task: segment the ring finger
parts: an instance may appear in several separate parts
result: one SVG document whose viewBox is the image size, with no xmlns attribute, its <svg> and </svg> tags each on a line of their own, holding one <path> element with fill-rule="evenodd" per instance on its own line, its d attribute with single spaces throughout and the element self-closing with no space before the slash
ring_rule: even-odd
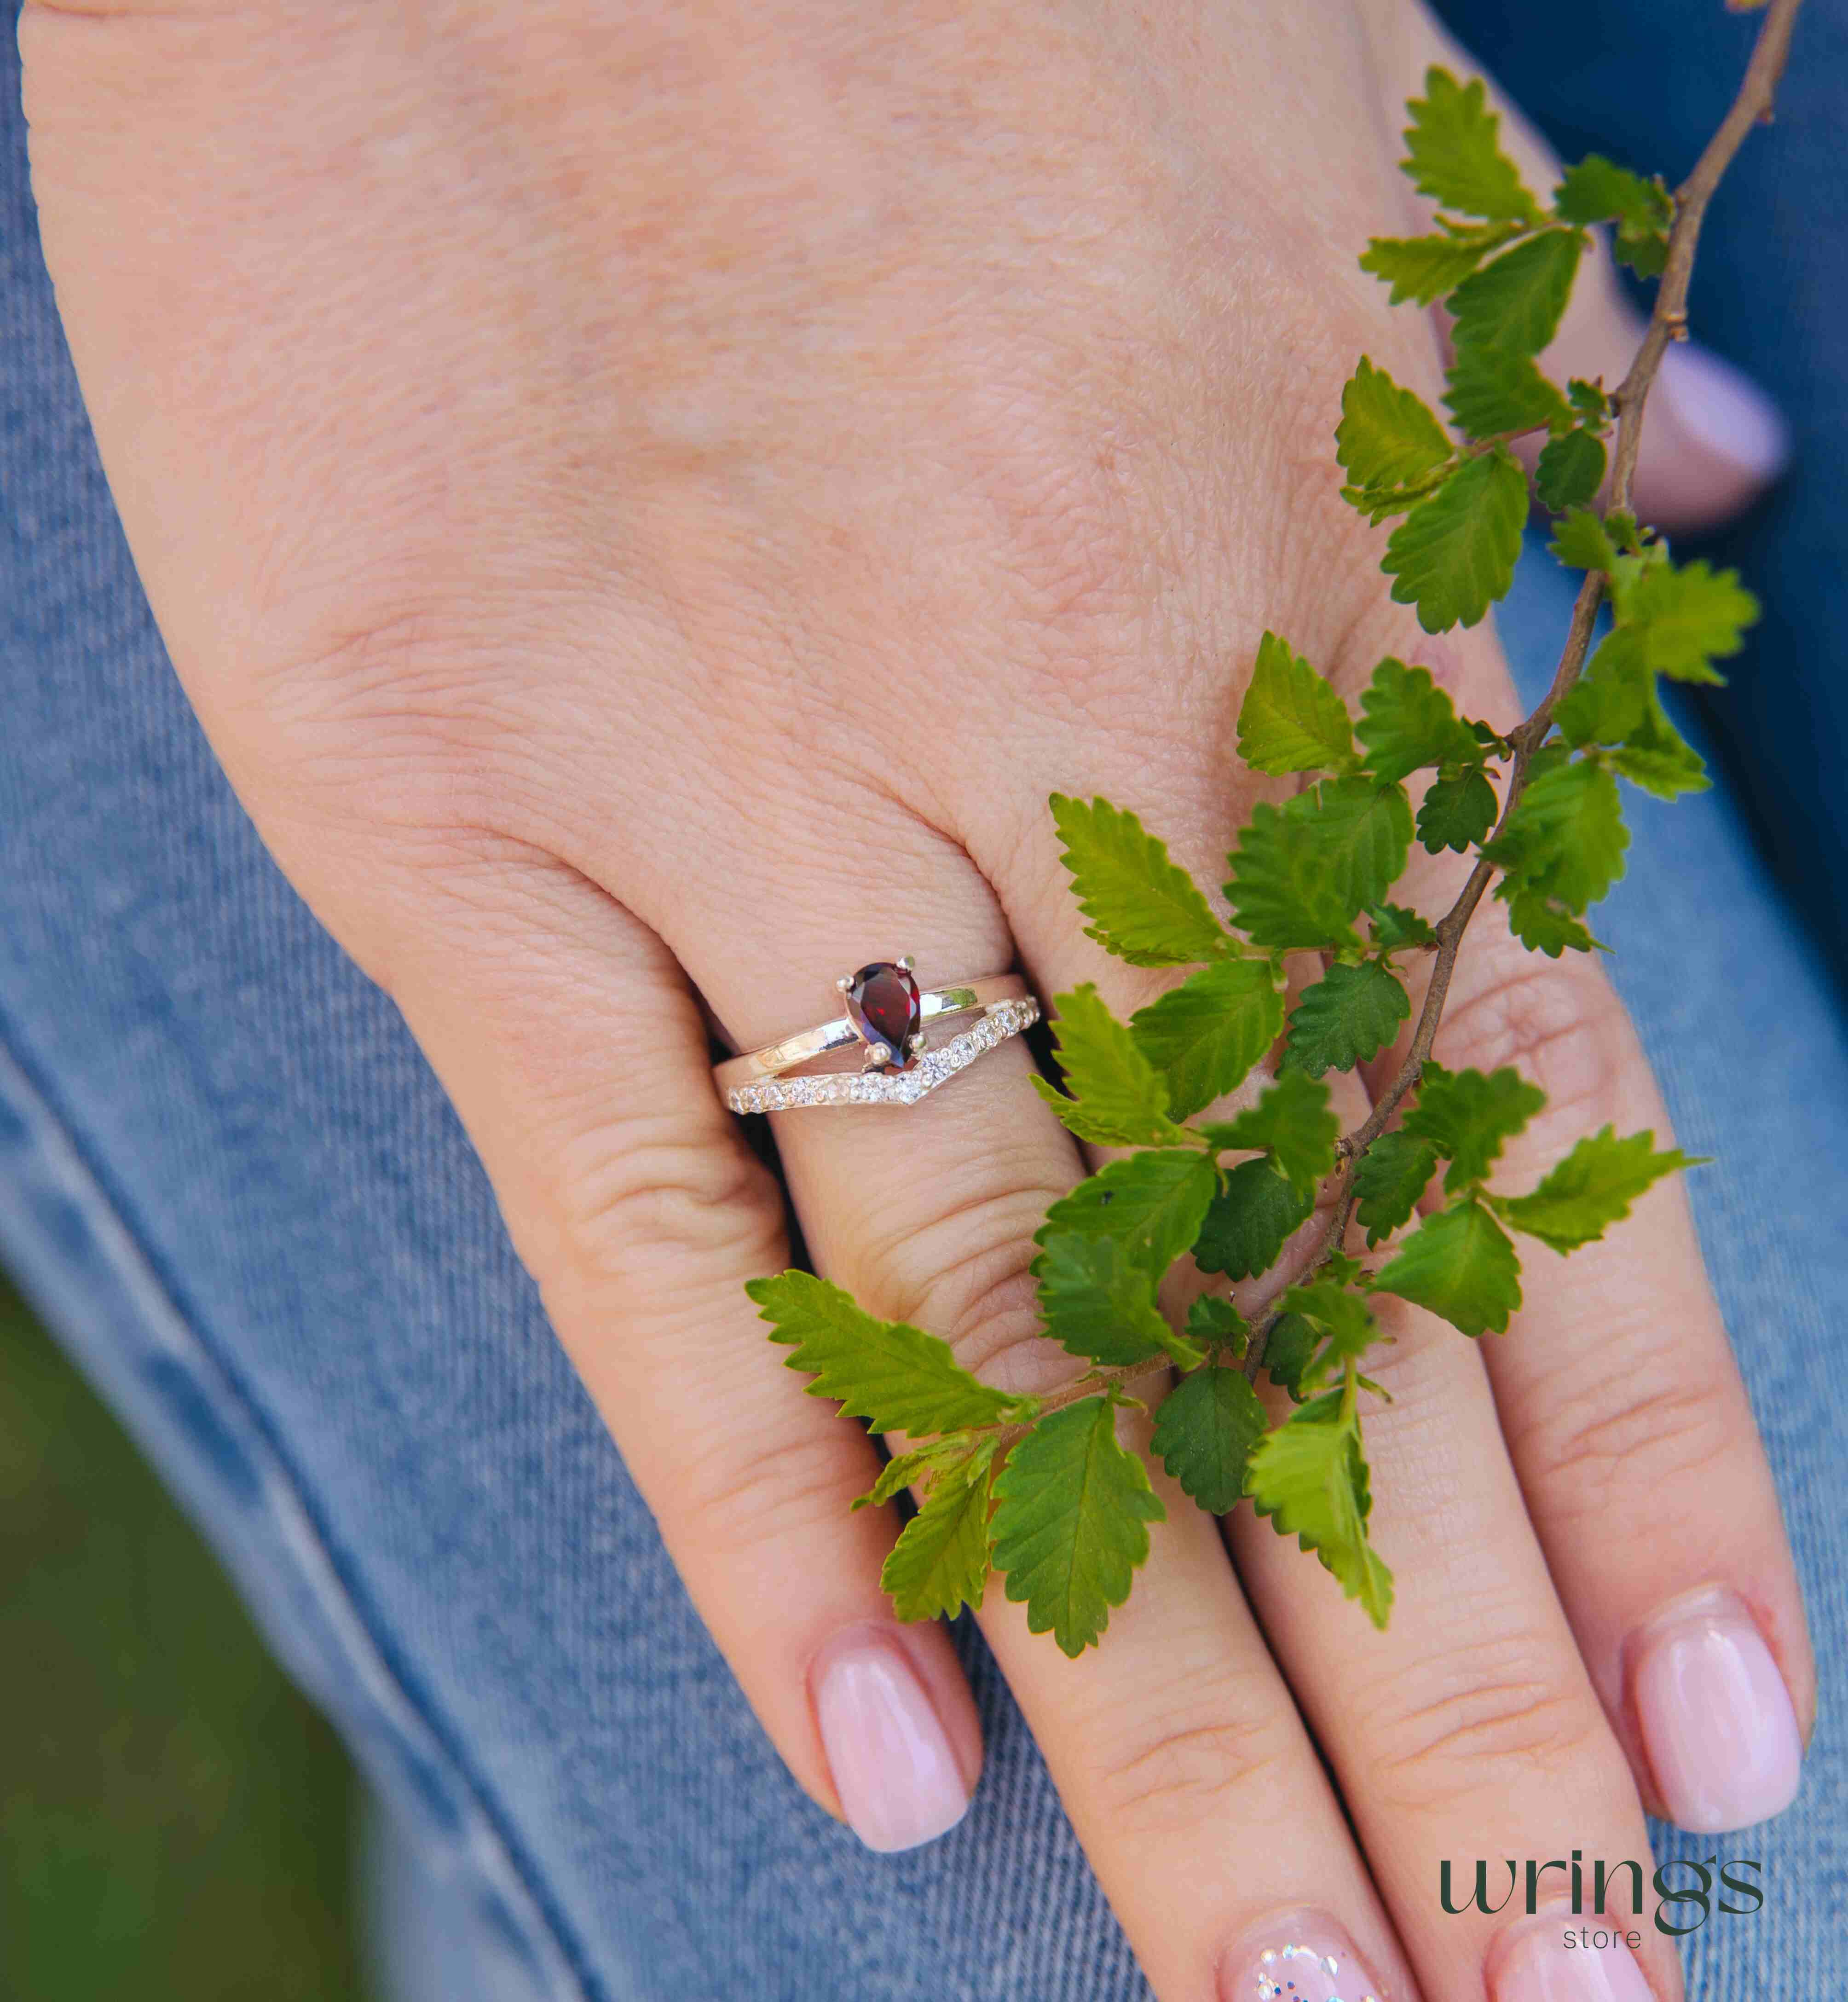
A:
<svg viewBox="0 0 1848 2002">
<path fill-rule="evenodd" d="M 1311 1964 L 1408 1994 L 1403 1965 L 1313 1749 L 1240 1593 L 1215 1524 L 1158 1477 L 1168 1516 L 1152 1526 L 1150 1555 L 1103 1649 L 1069 1661 L 997 1591 L 979 1616 L 1105 1889 L 1163 2002 L 1247 1993 L 1236 1976 L 1261 1952 L 1299 1951 L 1306 1998 Z M 1073 1142 L 1031 1090 L 1027 1052 L 1012 1041 L 915 1105 L 793 1109 L 772 1114 L 781 1156 L 815 1266 L 881 1317 L 908 1319 L 949 1339 L 962 1362 L 1005 1388 L 1034 1393 L 1072 1380 L 1082 1366 L 1042 1338 L 1030 1267 L 1044 1210 L 1084 1173 Z M 715 912 L 683 910 L 675 942 L 734 1041 L 748 1048 L 805 1025 L 834 999 L 826 977 L 873 953 L 912 952 L 926 985 L 1004 968 L 1013 949 L 995 902 L 963 853 L 926 831 L 886 825 L 855 841 L 910 889 L 904 937 L 852 882 L 811 884 L 804 892 L 753 884 L 751 860 L 741 856 L 729 941 L 713 950 Z M 1299 1915 L 1313 1905 L 1332 1919 L 1306 1928 Z"/>
</svg>

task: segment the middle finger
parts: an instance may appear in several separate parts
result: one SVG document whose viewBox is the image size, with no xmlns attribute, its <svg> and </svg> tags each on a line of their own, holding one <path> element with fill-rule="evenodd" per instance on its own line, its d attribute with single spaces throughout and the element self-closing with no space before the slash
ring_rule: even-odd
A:
<svg viewBox="0 0 1848 2002">
<path fill-rule="evenodd" d="M 1333 1770 L 1398 1932 L 1428 1993 L 1476 2000 L 1506 1951 L 1501 1937 L 1526 1911 L 1529 1861 L 1539 1906 L 1571 1900 L 1572 1855 L 1609 1863 L 1628 1920 L 1629 1860 L 1648 1876 L 1651 1850 L 1637 1791 L 1560 1607 L 1508 1459 L 1481 1359 L 1463 1337 L 1421 1311 L 1380 1296 L 1374 1304 L 1394 1342 L 1375 1351 L 1365 1366 L 1390 1388 L 1395 1403 L 1365 1413 L 1376 1543 L 1397 1576 L 1399 1594 L 1389 1631 L 1379 1634 L 1295 1542 L 1242 1508 L 1226 1525 L 1241 1578 L 1272 1652 Z M 1039 880 L 1051 874 L 1051 842 L 1018 842 L 1006 894 L 1028 964 L 1051 985 L 1091 978 L 1124 1018 L 1176 978 L 1107 960 L 1083 936 L 1070 898 Z M 1148 780 L 1099 732 L 1059 776 L 1090 783 L 1162 826 L 1199 881 L 1203 857 L 1230 839 L 1231 805 L 1205 778 L 1194 792 L 1164 780 L 1165 809 L 1147 801 Z M 1621 1962 L 1588 1951 L 1574 1967 L 1616 1982 L 1604 2002 L 1632 2002 L 1651 1992 L 1625 1947 Z M 1635 1925 L 1657 1997 L 1680 1993 L 1672 1951 L 1643 1920 Z M 1331 1072 L 1327 1081 L 1344 1131 L 1360 1125 L 1370 1103 L 1360 1079 Z M 1470 1900 L 1477 1857 L 1494 1850 L 1487 1912 Z M 1452 1864 L 1456 1913 L 1442 1903 L 1440 1868 Z M 1581 1873 L 1589 1918 L 1592 1863 Z M 1518 1881 L 1508 1896 L 1507 1858 Z"/>
</svg>

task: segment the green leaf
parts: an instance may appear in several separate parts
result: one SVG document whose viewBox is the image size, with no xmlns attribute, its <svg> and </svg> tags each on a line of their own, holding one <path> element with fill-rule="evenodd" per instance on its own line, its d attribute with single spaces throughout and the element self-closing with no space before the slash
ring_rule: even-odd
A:
<svg viewBox="0 0 1848 2002">
<path fill-rule="evenodd" d="M 1568 378 L 1567 396 L 1575 414 L 1586 427 L 1601 433 L 1607 427 L 1612 413 L 1609 399 L 1599 382 L 1588 382 L 1578 377 Z"/>
<path fill-rule="evenodd" d="M 1573 508 L 1556 525 L 1550 552 L 1563 564 L 1588 570 L 1612 571 L 1616 564 L 1617 552 L 1601 519 L 1588 509 Z"/>
<path fill-rule="evenodd" d="M 1110 1162 L 1050 1206 L 1034 1241 L 1043 1247 L 1057 1236 L 1118 1240 L 1129 1259 L 1159 1280 L 1176 1259 L 1191 1247 L 1219 1183 L 1210 1156 L 1194 1147 L 1149 1149 Z"/>
<path fill-rule="evenodd" d="M 1255 806 L 1230 858 L 1231 878 L 1223 889 L 1238 926 L 1254 944 L 1281 950 L 1358 944 L 1351 923 L 1358 906 L 1351 905 L 1324 867 L 1320 830 L 1299 805 L 1303 795 L 1279 808 L 1262 801 Z"/>
<path fill-rule="evenodd" d="M 1069 994 L 1055 997 L 1055 1042 L 1071 1097 L 1063 1096 L 1037 1076 L 1031 1079 L 1036 1089 L 1077 1137 L 1097 1144 L 1130 1146 L 1160 1145 L 1173 1141 L 1182 1130 L 1168 1117 L 1166 1083 L 1134 1041 L 1128 1029 L 1114 1019 L 1091 983 L 1084 983 Z"/>
<path fill-rule="evenodd" d="M 1404 907 L 1389 903 L 1369 905 L 1367 911 L 1372 928 L 1372 946 L 1378 951 L 1389 955 L 1399 950 L 1435 947 L 1438 941 L 1435 930 L 1422 916 Z"/>
<path fill-rule="evenodd" d="M 1528 482 L 1520 466 L 1504 447 L 1500 447 L 1465 461 L 1431 497 L 1420 504 L 1392 533 L 1381 567 L 1395 579 L 1391 596 L 1397 602 L 1415 605 L 1421 626 L 1432 633 L 1480 623 L 1491 602 L 1505 595 L 1511 585 L 1528 509 Z"/>
<path fill-rule="evenodd" d="M 772 1341 L 794 1348 L 786 1365 L 814 1376 L 808 1392 L 839 1400 L 843 1414 L 866 1418 L 876 1431 L 932 1433 L 1015 1421 L 1037 1407 L 1035 1400 L 1013 1397 L 984 1384 L 957 1364 L 948 1344 L 905 1324 L 884 1322 L 863 1311 L 847 1293 L 813 1275 L 793 1270 L 748 1282 L 745 1290 L 772 1327 Z"/>
<path fill-rule="evenodd" d="M 1170 1327 L 1156 1306 L 1156 1278 L 1114 1238 L 1055 1234 L 1046 1237 L 1033 1268 L 1039 1278 L 1038 1299 L 1048 1334 L 1070 1353 L 1110 1367 L 1135 1364 L 1166 1352 L 1189 1367 L 1203 1358 Z"/>
<path fill-rule="evenodd" d="M 1298 1403 L 1303 1401 L 1299 1386 L 1302 1372 L 1309 1365 L 1317 1343 L 1316 1332 L 1301 1314 L 1281 1313 L 1273 1324 L 1264 1350 L 1264 1366 L 1273 1383 L 1286 1391 Z"/>
<path fill-rule="evenodd" d="M 1428 1139 L 1400 1129 L 1382 1135 L 1372 1142 L 1356 1164 L 1352 1188 L 1359 1199 L 1355 1216 L 1368 1233 L 1367 1243 L 1370 1250 L 1409 1220 L 1437 1167 L 1438 1148 Z"/>
<path fill-rule="evenodd" d="M 1348 1361 L 1357 1361 L 1382 1336 L 1376 1320 L 1365 1300 L 1341 1283 L 1325 1278 L 1288 1289 L 1279 1300 L 1285 1312 L 1302 1317 L 1323 1340 L 1323 1345 L 1297 1372 L 1292 1393 L 1306 1397 L 1323 1386 L 1333 1372 L 1343 1369 Z"/>
<path fill-rule="evenodd" d="M 1554 902 L 1536 892 L 1518 890 L 1508 898 L 1510 930 L 1527 948 L 1557 959 L 1567 949 L 1591 952 L 1599 943 L 1579 921 Z"/>
<path fill-rule="evenodd" d="M 1247 1485 L 1259 1515 L 1271 1517 L 1279 1534 L 1298 1536 L 1301 1548 L 1313 1550 L 1349 1598 L 1358 1599 L 1377 1627 L 1384 1628 L 1389 1617 L 1393 1594 L 1391 1574 L 1367 1541 L 1366 1526 L 1371 1505 L 1367 1468 L 1355 1426 L 1307 1406 L 1265 1435 L 1252 1453 Z"/>
<path fill-rule="evenodd" d="M 1226 947 L 1227 936 L 1190 876 L 1170 860 L 1163 842 L 1146 832 L 1135 816 L 1097 797 L 1088 804 L 1055 793 L 1050 802 L 1077 900 L 1089 923 L 1086 934 L 1132 964 L 1145 967 L 1187 964 L 1212 959 Z"/>
<path fill-rule="evenodd" d="M 1703 760 L 1670 722 L 1651 688 L 1644 716 L 1609 759 L 1616 772 L 1659 797 L 1668 799 L 1707 789 L 1710 783 Z"/>
<path fill-rule="evenodd" d="M 1211 1365 L 1187 1376 L 1165 1398 L 1157 1412 L 1152 1441 L 1152 1450 L 1185 1493 L 1209 1512 L 1229 1514 L 1242 1498 L 1250 1450 L 1265 1431 L 1267 1418 L 1256 1393 L 1241 1369 Z"/>
<path fill-rule="evenodd" d="M 973 1611 L 981 1607 L 990 1565 L 990 1467 L 995 1444 L 985 1441 L 965 1462 L 940 1474 L 915 1515 L 905 1526 L 882 1568 L 880 1582 L 901 1620 L 909 1621 L 954 1617 L 965 1603 Z"/>
<path fill-rule="evenodd" d="M 1665 234 L 1633 232 L 1620 225 L 1613 246 L 1616 260 L 1630 266 L 1639 277 L 1647 279 L 1658 277 L 1666 267 L 1668 240 Z M 1745 0 L 1748 5 L 1760 4 L 1760 0 Z"/>
<path fill-rule="evenodd" d="M 1276 1167 L 1301 1195 L 1312 1199 L 1318 1184 L 1334 1169 L 1341 1123 L 1330 1105 L 1328 1087 L 1295 1071 L 1281 1073 L 1256 1104 L 1229 1121 L 1215 1123 L 1201 1129 L 1215 1151 L 1250 1148 L 1267 1149 Z"/>
<path fill-rule="evenodd" d="M 1250 1331 L 1247 1322 L 1229 1299 L 1219 1295 L 1203 1294 L 1197 1296 L 1190 1306 L 1186 1327 L 1187 1335 L 1203 1349 L 1222 1345 L 1229 1348 L 1235 1355 L 1243 1355 L 1249 1345 Z"/>
<path fill-rule="evenodd" d="M 1520 1263 L 1513 1244 L 1487 1207 L 1473 1198 L 1465 1198 L 1426 1219 L 1372 1282 L 1373 1289 L 1407 1299 L 1440 1315 L 1469 1336 L 1506 1331 L 1510 1314 L 1521 1306 Z"/>
<path fill-rule="evenodd" d="M 1545 230 L 1516 244 L 1463 281 L 1450 296 L 1447 306 L 1453 318 L 1452 336 L 1455 347 L 1490 347 L 1522 356 L 1537 355 L 1552 342 L 1567 302 L 1586 239 L 1577 228 Z"/>
<path fill-rule="evenodd" d="M 1362 1279 L 1364 1269 L 1361 1261 L 1338 1249 L 1331 1247 L 1323 1254 L 1322 1261 L 1315 1271 L 1318 1279 L 1327 1279 L 1342 1287 L 1351 1286 Z"/>
<path fill-rule="evenodd" d="M 1494 1198 L 1496 1209 L 1510 1224 L 1564 1254 L 1602 1238 L 1606 1227 L 1628 1216 L 1630 1205 L 1663 1176 L 1699 1163 L 1677 1149 L 1654 1152 L 1653 1132 L 1645 1131 L 1619 1139 L 1610 1125 L 1579 1142 L 1531 1193 L 1521 1197 Z"/>
<path fill-rule="evenodd" d="M 1138 1012 L 1131 1019 L 1130 1031 L 1142 1052 L 1166 1078 L 1170 1114 L 1183 1119 L 1236 1086 L 1264 1056 L 1283 1030 L 1285 999 L 1268 960 L 1227 957 L 1210 964 Z"/>
<path fill-rule="evenodd" d="M 1561 423 L 1570 415 L 1563 396 L 1529 355 L 1496 346 L 1459 347 L 1447 375 L 1445 401 L 1459 424 L 1472 439 L 1485 440 L 1504 434 L 1519 434 Z"/>
<path fill-rule="evenodd" d="M 1362 699 L 1363 717 L 1355 732 L 1365 749 L 1367 769 L 1381 780 L 1402 780 L 1414 770 L 1450 762 L 1480 762 L 1482 748 L 1473 733 L 1457 717 L 1449 692 L 1436 686 L 1428 670 L 1389 657 L 1380 661 Z"/>
<path fill-rule="evenodd" d="M 1410 1004 L 1401 982 L 1382 962 L 1370 959 L 1358 965 L 1333 964 L 1323 979 L 1304 990 L 1292 1013 L 1282 1070 L 1301 1071 L 1316 1079 L 1329 1070 L 1346 1071 L 1377 1055 L 1410 1014 Z"/>
<path fill-rule="evenodd" d="M 1438 779 L 1428 790 L 1418 811 L 1417 831 L 1422 845 L 1434 855 L 1450 849 L 1463 853 L 1487 837 L 1497 818 L 1499 801 L 1493 784 L 1481 771 L 1473 771 L 1452 779 Z"/>
<path fill-rule="evenodd" d="M 1316 867 L 1337 895 L 1349 919 L 1383 898 L 1405 869 L 1413 831 L 1411 810 L 1403 786 L 1362 777 L 1323 780 L 1285 804 L 1283 816 L 1304 830 Z"/>
<path fill-rule="evenodd" d="M 968 1453 L 971 1447 L 971 1436 L 964 1432 L 944 1435 L 888 1460 L 881 1469 L 871 1488 L 851 1502 L 849 1512 L 887 1502 L 903 1489 L 911 1487 L 935 1468 Z"/>
<path fill-rule="evenodd" d="M 1530 780 L 1502 833 L 1482 852 L 1506 872 L 1498 896 L 1523 891 L 1557 903 L 1577 915 L 1601 898 L 1621 875 L 1629 838 L 1615 781 L 1602 764 L 1579 759 L 1548 766 Z"/>
<path fill-rule="evenodd" d="M 1411 811 L 1403 788 L 1364 779 L 1326 779 L 1281 807 L 1254 806 L 1231 856 L 1231 877 L 1225 894 L 1242 931 L 1256 944 L 1291 951 L 1298 947 L 1356 945 L 1353 919 L 1370 903 L 1377 903 L 1402 874 L 1411 842 Z"/>
<path fill-rule="evenodd" d="M 1606 448 L 1599 438 L 1587 429 L 1576 427 L 1550 441 L 1539 455 L 1536 471 L 1536 490 L 1542 504 L 1553 514 L 1592 500 L 1603 483 L 1607 462 Z"/>
<path fill-rule="evenodd" d="M 1564 221 L 1581 225 L 1627 220 L 1640 226 L 1667 232 L 1675 217 L 1673 200 L 1659 179 L 1648 180 L 1595 153 L 1567 169 L 1554 196 L 1554 210 Z"/>
<path fill-rule="evenodd" d="M 1498 147 L 1498 117 L 1487 108 L 1484 85 L 1480 78 L 1461 85 L 1450 72 L 1434 65 L 1425 73 L 1425 96 L 1407 105 L 1413 122 L 1403 135 L 1410 157 L 1400 165 L 1419 191 L 1450 211 L 1491 219 L 1525 222 L 1538 219 L 1537 205 L 1522 183 L 1515 166 Z"/>
<path fill-rule="evenodd" d="M 1438 419 L 1422 399 L 1363 357 L 1342 393 L 1342 420 L 1336 431 L 1337 456 L 1352 485 L 1358 490 L 1393 489 L 1413 483 L 1449 462 L 1456 448 Z"/>
<path fill-rule="evenodd" d="M 1347 769 L 1355 762 L 1350 719 L 1346 708 L 1333 688 L 1283 640 L 1267 630 L 1260 637 L 1252 678 L 1237 719 L 1239 753 L 1254 769 L 1275 775 L 1300 772 Z"/>
<path fill-rule="evenodd" d="M 1361 268 L 1392 285 L 1388 304 L 1396 305 L 1410 299 L 1426 306 L 1445 296 L 1474 270 L 1488 249 L 1496 246 L 1496 239 L 1480 241 L 1440 234 L 1410 239 L 1372 238 L 1359 260 Z"/>
<path fill-rule="evenodd" d="M 1609 221 L 1616 225 L 1615 253 L 1644 277 L 1658 276 L 1665 264 L 1668 235 L 1675 218 L 1674 201 L 1659 178 L 1648 181 L 1600 155 L 1592 155 L 1568 169 L 1555 195 L 1555 210 L 1563 220 L 1581 225 Z"/>
<path fill-rule="evenodd" d="M 1274 1263 L 1285 1241 L 1313 1212 L 1313 1196 L 1305 1198 L 1266 1157 L 1240 1163 L 1227 1174 L 1224 1186 L 1210 1206 L 1194 1250 L 1194 1260 L 1203 1271 L 1223 1273 L 1235 1279 L 1262 1274 Z"/>
<path fill-rule="evenodd" d="M 1488 1075 L 1473 1068 L 1454 1072 L 1428 1059 L 1420 1078 L 1417 1104 L 1402 1123 L 1401 1132 L 1430 1141 L 1450 1163 L 1445 1176 L 1445 1190 L 1452 1194 L 1484 1178 L 1499 1157 L 1507 1140 L 1519 1134 L 1546 1104 L 1544 1093 L 1512 1068 L 1503 1067 Z"/>
<path fill-rule="evenodd" d="M 1743 633 L 1759 616 L 1759 603 L 1731 570 L 1715 573 L 1704 560 L 1677 567 L 1665 563 L 1651 564 L 1621 598 L 1618 612 L 1621 623 L 1641 630 L 1647 664 L 1654 671 L 1679 680 L 1723 685 L 1724 680 L 1710 662 L 1736 654 L 1744 644 Z"/>
<path fill-rule="evenodd" d="M 994 1562 L 1005 1576 L 1006 1597 L 1027 1604 L 1030 1631 L 1051 1631 L 1062 1651 L 1074 1659 L 1104 1631 L 1111 1609 L 1122 1604 L 1149 1547 L 1146 1524 L 1163 1520 L 1166 1513 L 1139 1458 L 1120 1447 L 1114 1435 L 1113 1400 L 1095 1397 L 1049 1413 L 1016 1444 L 994 1486 L 999 1504 L 994 1522 Z"/>
<path fill-rule="evenodd" d="M 1619 549 L 1639 558 L 1644 556 L 1646 547 L 1636 514 L 1630 510 L 1607 509 L 1604 516 L 1604 526 Z"/>
<path fill-rule="evenodd" d="M 1620 626 L 1609 633 L 1595 650 L 1580 680 L 1569 691 L 1556 712 L 1556 720 L 1565 736 L 1574 745 L 1618 743 L 1640 725 L 1653 698 L 1653 683 L 1637 628 Z"/>
</svg>

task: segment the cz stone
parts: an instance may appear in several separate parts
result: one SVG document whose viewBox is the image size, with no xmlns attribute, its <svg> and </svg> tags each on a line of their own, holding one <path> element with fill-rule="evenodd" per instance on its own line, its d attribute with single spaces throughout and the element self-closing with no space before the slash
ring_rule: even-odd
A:
<svg viewBox="0 0 1848 2002">
<path fill-rule="evenodd" d="M 921 996 L 912 974 L 893 962 L 873 962 L 860 968 L 853 976 L 845 996 L 848 1017 L 870 1050 L 886 1052 L 887 1067 L 895 1071 L 908 1068 L 917 1061 L 909 1045 L 921 1028 Z"/>
</svg>

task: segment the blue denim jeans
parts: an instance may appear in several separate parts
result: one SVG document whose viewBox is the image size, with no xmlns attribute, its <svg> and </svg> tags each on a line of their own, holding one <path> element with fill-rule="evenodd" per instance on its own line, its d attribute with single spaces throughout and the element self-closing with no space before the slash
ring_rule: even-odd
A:
<svg viewBox="0 0 1848 2002">
<path fill-rule="evenodd" d="M 171 674 L 118 528 L 71 378 L 33 232 L 9 42 L 0 104 L 0 1252 L 221 1553 L 285 1665 L 340 1725 L 391 1821 L 379 1875 L 384 1951 L 406 2001 L 732 2002 L 738 1997 L 891 2002 L 1127 2002 L 1148 1992 L 1065 1819 L 1029 1735 L 973 1629 L 959 1635 L 988 1738 L 988 1766 L 971 1814 L 947 1840 L 901 1857 L 873 1856 L 800 1794 L 765 1741 L 666 1561 L 647 1511 L 549 1331 L 462 1131 L 395 1010 L 331 943 L 268 860 L 214 761 Z M 1825 1670 L 1822 1718 L 1797 1806 L 1728 1850 L 1763 1859 L 1767 1909 L 1693 1934 L 1686 1949 L 1693 1996 L 1811 2002 L 1831 1991 L 1848 1885 L 1848 1740 L 1831 1698 L 1848 1646 L 1848 1529 L 1844 1529 L 1848 1081 L 1841 1003 L 1724 787 L 1672 809 L 1637 801 L 1630 871 L 1599 923 L 1689 1149 L 1717 1157 L 1690 1184 L 1704 1245 L 1780 1481 Z M 1543 560 L 1529 567 L 1501 625 L 1522 678 L 1543 675 L 1565 619 L 1561 581 Z M 1799 706 L 1811 677 L 1848 686 L 1834 631 L 1826 654 L 1763 664 Z M 1712 1842 L 1657 1830 L 1662 1854 L 1706 1855 Z"/>
</svg>

